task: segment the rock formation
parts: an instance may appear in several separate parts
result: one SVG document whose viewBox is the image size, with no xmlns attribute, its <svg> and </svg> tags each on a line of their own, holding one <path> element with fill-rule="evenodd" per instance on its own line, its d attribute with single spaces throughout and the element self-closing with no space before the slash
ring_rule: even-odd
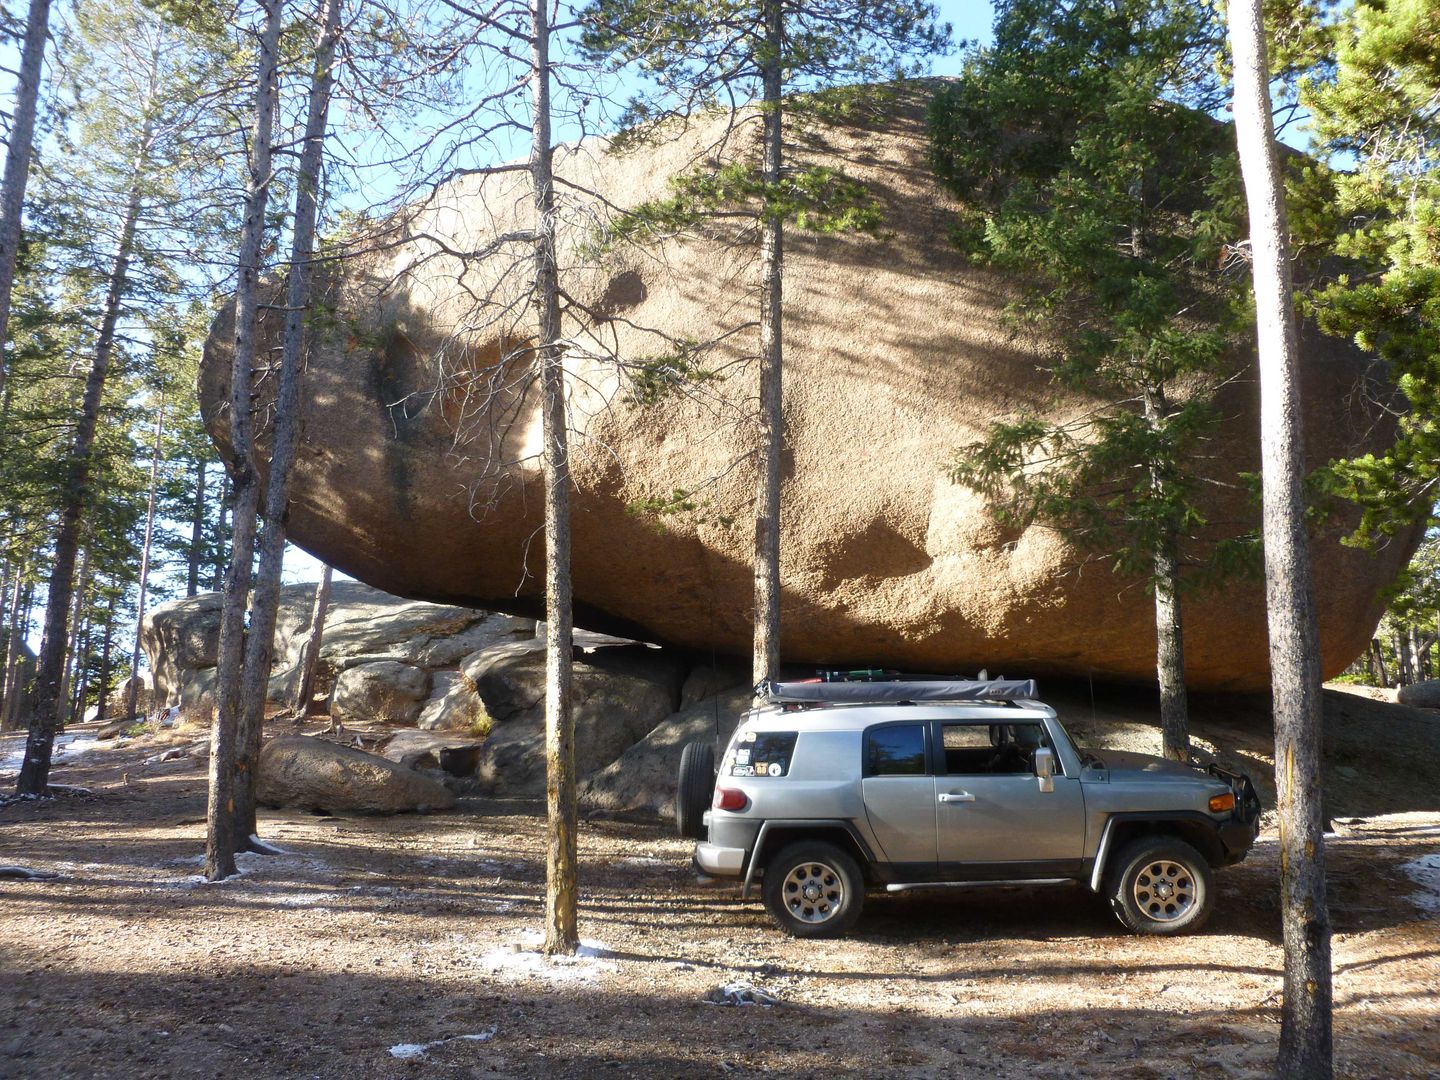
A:
<svg viewBox="0 0 1440 1080">
<path fill-rule="evenodd" d="M 356 582 L 335 582 L 316 684 L 332 722 L 384 744 L 383 756 L 404 768 L 433 768 L 476 779 L 475 789 L 487 795 L 534 798 L 544 793 L 543 719 L 544 646 L 528 620 L 392 597 Z M 574 700 L 577 763 L 582 778 L 609 769 L 643 739 L 653 748 L 642 765 L 600 781 L 590 805 L 606 809 L 654 808 L 668 798 L 679 750 L 675 739 L 691 731 L 690 713 L 723 700 L 730 726 L 749 697 L 733 690 L 747 680 L 740 668 L 718 668 L 689 655 L 579 630 L 575 641 Z M 159 707 L 179 706 L 192 720 L 208 724 L 213 708 L 214 667 L 219 628 L 219 594 L 206 594 L 161 605 L 147 614 L 142 641 L 157 683 Z M 292 671 L 309 614 L 314 586 L 300 585 L 282 589 L 281 625 L 271 683 L 274 709 L 288 705 Z M 341 799 L 343 770 L 311 747 L 304 755 L 286 750 L 282 799 L 298 799 L 303 771 L 314 767 L 316 788 L 332 801 Z M 363 794 L 373 776 L 362 768 L 356 775 Z"/>
<path fill-rule="evenodd" d="M 791 662 L 1152 680 L 1155 647 L 1151 603 L 1142 586 L 1082 560 L 1063 535 L 1048 529 L 1008 530 L 993 522 L 980 497 L 946 479 L 950 454 L 999 417 L 1040 409 L 1075 416 L 1092 404 L 1082 397 L 1057 397 L 1042 368 L 1046 345 L 1017 332 L 1001 317 L 1013 284 L 969 265 L 946 240 L 953 208 L 926 167 L 925 84 L 913 84 L 881 121 L 793 130 L 795 163 L 840 167 L 872 193 L 886 223 L 880 236 L 791 234 L 786 265 L 782 654 Z M 383 243 L 351 261 L 333 289 L 337 329 L 318 337 L 308 362 L 304 438 L 294 482 L 290 536 L 344 572 L 395 594 L 532 616 L 542 613 L 538 404 L 519 363 L 500 360 L 527 340 L 525 304 L 514 302 L 523 250 L 499 244 L 497 257 L 463 266 L 455 256 L 527 227 L 519 176 L 462 177 L 387 224 Z M 715 237 L 591 256 L 597 200 L 577 193 L 584 187 L 621 206 L 666 193 L 666 179 L 700 161 L 717 132 L 699 124 L 674 143 L 622 156 L 588 142 L 559 154 L 556 167 L 568 181 L 564 262 L 584 267 L 567 278 L 574 451 L 574 588 L 579 625 L 672 646 L 746 656 L 751 633 L 749 412 L 754 396 L 754 249 Z M 1269 683 L 1262 587 L 1254 578 L 1186 596 L 1185 660 L 1195 689 L 1260 689 Z M 1352 522 L 1336 520 L 1318 530 L 1314 546 L 1324 671 L 1335 674 L 1364 646 L 1383 607 L 1377 594 L 1405 561 L 1417 532 L 1374 556 L 1340 546 Z M 1382 445 L 1389 427 L 1361 404 L 1392 391 L 1366 384 L 1368 365 L 1347 345 L 1306 335 L 1303 391 L 1309 465 Z M 1228 391 L 1210 465 L 1221 482 L 1257 467 L 1257 405 L 1254 381 L 1240 378 Z M 702 383 L 700 396 L 654 395 L 655 360 L 680 340 L 719 342 L 699 363 L 724 377 Z M 224 450 L 230 315 L 221 314 L 207 347 L 200 388 L 208 426 Z M 1258 512 L 1241 484 L 1214 485 L 1209 517 L 1214 539 L 1253 526 Z M 680 490 L 695 508 L 660 519 L 633 511 Z"/>
<path fill-rule="evenodd" d="M 261 753 L 257 777 L 256 797 L 262 805 L 337 813 L 384 814 L 446 810 L 454 806 L 457 797 L 443 784 L 417 771 L 373 754 L 318 739 L 301 736 L 286 736 L 267 741 Z"/>
<path fill-rule="evenodd" d="M 340 721 L 388 720 L 412 724 L 427 709 L 431 727 L 464 726 L 472 718 L 450 724 L 451 714 L 435 697 L 433 687 L 447 687 L 464 658 L 490 644 L 534 635 L 534 622 L 470 609 L 404 600 L 356 582 L 335 582 L 316 677 L 316 694 L 328 699 L 327 709 Z M 206 593 L 162 604 L 147 612 L 140 640 L 153 676 L 155 708 L 180 707 L 186 712 L 208 715 L 212 706 L 220 620 L 220 593 Z M 310 617 L 314 585 L 293 585 L 282 588 L 270 698 L 275 705 L 288 705 L 294 667 Z"/>
</svg>

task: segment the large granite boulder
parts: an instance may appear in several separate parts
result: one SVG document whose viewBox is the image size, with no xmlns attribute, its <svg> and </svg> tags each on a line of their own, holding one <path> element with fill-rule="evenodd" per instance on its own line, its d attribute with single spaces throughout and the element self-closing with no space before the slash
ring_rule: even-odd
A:
<svg viewBox="0 0 1440 1080">
<path fill-rule="evenodd" d="M 796 234 L 786 250 L 782 654 L 792 662 L 1153 680 L 1155 642 L 1151 604 L 1143 587 L 1083 558 L 1060 531 L 1000 527 L 977 495 L 947 479 L 953 448 L 978 437 L 995 418 L 1039 411 L 1072 418 L 1096 405 L 1082 394 L 1058 395 L 1046 375 L 1047 346 L 1004 319 L 1014 284 L 970 264 L 948 242 L 953 206 L 926 166 L 925 84 L 911 84 L 880 119 L 791 130 L 793 164 L 839 166 L 873 194 L 886 222 L 882 236 Z M 461 265 L 454 253 L 484 250 L 498 235 L 530 228 L 523 171 L 457 179 L 388 224 L 393 230 L 331 285 L 338 331 L 318 340 L 308 360 L 302 446 L 294 474 L 289 535 L 332 565 L 391 593 L 533 616 L 542 612 L 543 546 L 538 394 L 524 376 L 528 324 L 487 322 L 477 297 L 498 311 L 523 312 L 513 253 Z M 569 181 L 561 262 L 586 269 L 567 275 L 566 339 L 574 440 L 574 601 L 580 625 L 669 645 L 746 656 L 751 636 L 754 364 L 756 314 L 753 249 L 703 237 L 594 257 L 595 216 L 580 190 L 622 206 L 667 193 L 667 178 L 703 159 L 724 118 L 696 124 L 675 142 L 617 157 L 596 141 L 560 150 L 556 169 Z M 1348 345 L 1304 335 L 1303 413 L 1309 466 L 1385 444 L 1393 388 L 1372 383 L 1373 367 Z M 1339 544 L 1354 522 L 1340 517 L 1318 528 L 1313 543 L 1324 671 L 1339 672 L 1365 645 L 1384 605 L 1378 594 L 1405 562 L 1420 530 L 1372 555 Z M 1263 689 L 1269 681 L 1262 583 L 1249 577 L 1185 597 L 1187 673 L 1195 689 Z M 1232 535 L 1255 525 L 1259 513 L 1237 474 L 1258 469 L 1257 386 L 1241 376 L 1220 402 L 1225 426 L 1207 445 L 1209 539 Z M 222 312 L 207 345 L 199 387 L 207 425 L 225 451 L 232 316 Z M 725 377 L 703 383 L 697 395 L 655 395 L 655 361 L 678 339 L 717 343 L 700 361 Z M 679 490 L 696 508 L 656 520 L 633 511 Z M 274 339 L 279 312 L 267 312 L 262 335 Z M 733 132 L 730 148 L 754 149 Z"/>
<path fill-rule="evenodd" d="M 1418 682 L 1400 687 L 1397 692 L 1396 699 L 1400 704 L 1415 707 L 1431 709 L 1440 709 L 1440 680 L 1423 680 Z"/>
<path fill-rule="evenodd" d="M 331 718 L 339 722 L 366 723 L 378 721 L 410 725 L 418 718 L 430 688 L 431 676 L 422 668 L 392 660 L 380 660 L 345 668 L 337 675 L 330 698 L 329 711 Z"/>
<path fill-rule="evenodd" d="M 582 632 L 576 635 L 580 653 L 573 666 L 572 711 L 575 729 L 575 756 L 581 776 L 611 763 L 677 709 L 686 668 L 676 657 L 641 645 L 601 644 L 584 649 L 587 638 L 599 643 L 608 640 Z M 463 671 L 476 688 L 493 725 L 480 751 L 477 773 L 484 793 L 498 796 L 532 797 L 545 791 L 544 724 L 544 687 L 545 649 L 543 640 L 494 646 L 466 660 Z"/>
<path fill-rule="evenodd" d="M 317 672 L 316 694 L 330 695 L 341 671 L 362 666 L 376 672 L 376 665 L 392 664 L 418 670 L 428 687 L 431 672 L 455 670 L 462 659 L 492 643 L 533 635 L 533 621 L 471 609 L 402 599 L 357 582 L 334 582 Z M 146 614 L 141 639 L 154 679 L 155 705 L 161 708 L 178 705 L 188 714 L 202 716 L 212 709 L 220 618 L 220 593 L 206 593 L 157 606 Z M 309 623 L 314 594 L 314 585 L 293 585 L 282 588 L 269 697 L 275 705 L 289 705 L 294 670 Z M 374 718 L 386 710 L 358 706 L 348 715 L 342 704 L 342 719 Z M 417 709 L 401 708 L 405 722 L 412 722 L 427 700 L 424 687 L 420 688 Z M 356 677 L 355 689 L 366 680 Z"/>
<path fill-rule="evenodd" d="M 383 814 L 444 810 L 453 807 L 457 798 L 445 785 L 417 771 L 383 757 L 318 739 L 302 736 L 286 736 L 268 741 L 261 752 L 257 778 L 257 798 L 261 805 L 338 813 Z"/>
</svg>

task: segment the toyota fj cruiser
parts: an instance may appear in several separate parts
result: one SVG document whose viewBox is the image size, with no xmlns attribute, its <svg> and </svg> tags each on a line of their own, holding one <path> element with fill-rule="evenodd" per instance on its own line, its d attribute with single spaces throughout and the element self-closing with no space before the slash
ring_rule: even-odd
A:
<svg viewBox="0 0 1440 1080">
<path fill-rule="evenodd" d="M 1215 904 L 1212 870 L 1244 859 L 1258 830 L 1260 804 L 1249 778 L 1212 764 L 1204 768 L 1131 753 L 1083 751 L 1074 744 L 1053 709 L 1038 701 L 1032 681 L 865 675 L 863 682 L 840 674 L 806 682 L 761 683 L 756 704 L 739 723 L 716 769 L 711 745 L 692 742 L 681 755 L 676 822 L 682 834 L 697 839 L 695 863 L 705 875 L 742 879 L 746 899 L 758 878 L 765 906 L 782 929 L 801 937 L 840 936 L 858 919 L 867 887 L 898 891 L 919 887 L 1082 882 L 1106 897 L 1121 922 L 1137 934 L 1169 935 L 1197 929 Z"/>
</svg>

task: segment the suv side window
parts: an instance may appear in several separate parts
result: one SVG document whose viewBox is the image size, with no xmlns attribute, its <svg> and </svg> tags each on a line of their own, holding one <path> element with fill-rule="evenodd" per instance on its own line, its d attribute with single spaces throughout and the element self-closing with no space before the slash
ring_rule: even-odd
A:
<svg viewBox="0 0 1440 1080">
<path fill-rule="evenodd" d="M 1033 773 L 1033 755 L 1035 749 L 1050 744 L 1040 723 L 996 724 L 981 723 L 959 724 L 941 724 L 940 743 L 943 772 L 952 775 L 1020 775 Z"/>
<path fill-rule="evenodd" d="M 873 728 L 866 732 L 864 776 L 911 775 L 926 775 L 924 724 L 894 724 Z"/>
</svg>

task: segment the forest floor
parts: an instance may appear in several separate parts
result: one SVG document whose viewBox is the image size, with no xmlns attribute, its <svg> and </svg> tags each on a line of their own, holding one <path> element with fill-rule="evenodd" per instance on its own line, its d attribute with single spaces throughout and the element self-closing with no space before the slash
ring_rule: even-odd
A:
<svg viewBox="0 0 1440 1080">
<path fill-rule="evenodd" d="M 777 932 L 757 902 L 741 902 L 733 889 L 700 886 L 689 867 L 690 845 L 656 823 L 589 819 L 580 830 L 582 956 L 557 962 L 534 952 L 542 911 L 544 820 L 538 804 L 467 799 L 447 815 L 361 819 L 265 811 L 260 830 L 283 854 L 242 857 L 243 875 L 213 886 L 198 879 L 205 796 L 204 766 L 188 758 L 148 765 L 169 735 L 73 754 L 53 778 L 90 791 L 0 806 L 0 861 L 55 875 L 37 880 L 0 880 L 0 1077 L 532 1077 L 655 1076 L 1268 1077 L 1278 1042 L 1281 975 L 1275 834 L 1267 829 L 1246 863 L 1218 873 L 1219 907 L 1202 933 L 1169 941 L 1128 936 L 1096 897 L 1077 887 L 872 895 L 853 935 L 841 942 L 799 943 Z M 1440 1076 L 1440 813 L 1393 814 L 1337 821 L 1327 848 L 1334 929 L 1337 1073 L 1351 1078 Z M 707 993 L 740 982 L 776 996 L 774 1007 L 708 1005 Z M 2 737 L 0 759 L 16 749 L 18 736 Z"/>
</svg>

